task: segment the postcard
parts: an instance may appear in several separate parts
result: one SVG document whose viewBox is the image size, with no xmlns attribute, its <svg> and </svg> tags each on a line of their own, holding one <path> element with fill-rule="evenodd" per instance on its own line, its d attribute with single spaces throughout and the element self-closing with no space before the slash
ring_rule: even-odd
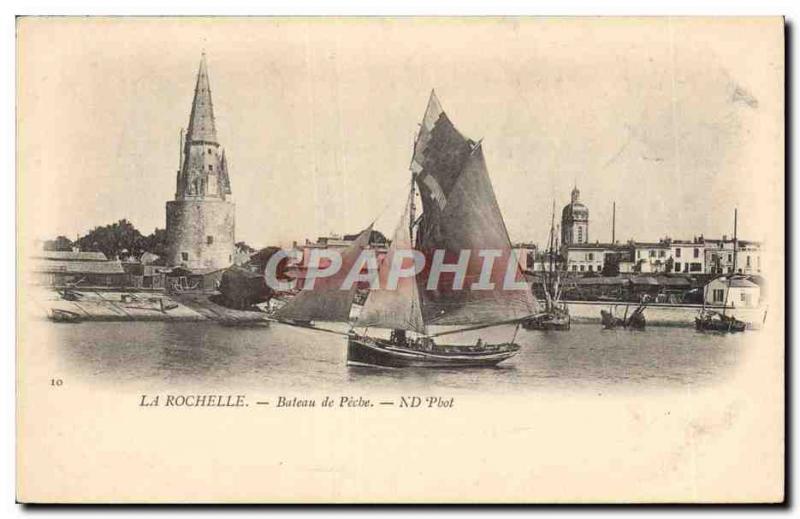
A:
<svg viewBox="0 0 800 519">
<path fill-rule="evenodd" d="M 784 501 L 785 308 L 784 19 L 777 17 L 538 18 L 534 17 L 20 17 L 17 21 L 17 500 L 24 503 L 774 503 Z"/>
</svg>

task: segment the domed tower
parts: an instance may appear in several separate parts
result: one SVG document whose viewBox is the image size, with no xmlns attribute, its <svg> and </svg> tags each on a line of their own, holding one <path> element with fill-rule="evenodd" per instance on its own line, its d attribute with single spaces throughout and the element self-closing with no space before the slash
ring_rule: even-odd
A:
<svg viewBox="0 0 800 519">
<path fill-rule="evenodd" d="M 232 195 L 224 150 L 217 141 L 212 101 L 205 56 L 203 53 L 199 67 L 188 129 L 182 147 L 180 168 L 177 173 L 175 199 L 166 203 L 167 259 L 169 265 L 178 265 L 193 269 L 216 269 L 231 266 L 234 249 L 235 206 L 228 198 Z"/>
<path fill-rule="evenodd" d="M 584 244 L 588 243 L 589 213 L 588 208 L 580 202 L 579 197 L 580 193 L 576 185 L 572 190 L 570 203 L 565 206 L 562 211 L 561 226 L 561 237 L 562 245 Z"/>
</svg>

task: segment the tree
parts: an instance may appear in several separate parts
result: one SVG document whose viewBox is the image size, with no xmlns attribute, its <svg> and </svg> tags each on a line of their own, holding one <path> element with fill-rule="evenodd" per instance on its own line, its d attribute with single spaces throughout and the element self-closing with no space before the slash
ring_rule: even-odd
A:
<svg viewBox="0 0 800 519">
<path fill-rule="evenodd" d="M 619 253 L 610 253 L 605 255 L 604 260 L 602 271 L 602 275 L 606 277 L 611 277 L 619 275 L 620 271 L 620 257 Z"/>
<path fill-rule="evenodd" d="M 150 252 L 164 258 L 167 253 L 167 234 L 165 229 L 156 228 L 150 235 L 143 237 L 142 242 L 142 252 Z"/>
<path fill-rule="evenodd" d="M 77 243 L 81 250 L 88 251 L 99 251 L 104 253 L 108 258 L 112 258 L 127 254 L 136 256 L 141 255 L 144 238 L 138 230 L 129 222 L 125 218 L 115 223 L 101 227 L 95 227 L 86 235 L 78 239 Z"/>
<path fill-rule="evenodd" d="M 67 251 L 71 250 L 73 246 L 73 242 L 66 237 L 61 235 L 52 240 L 48 240 L 44 242 L 44 250 L 49 251 Z"/>
</svg>

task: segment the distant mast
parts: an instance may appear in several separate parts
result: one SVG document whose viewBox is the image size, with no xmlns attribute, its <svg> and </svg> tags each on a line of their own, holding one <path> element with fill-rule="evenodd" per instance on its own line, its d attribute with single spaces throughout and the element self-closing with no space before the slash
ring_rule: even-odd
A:
<svg viewBox="0 0 800 519">
<path fill-rule="evenodd" d="M 735 275 L 737 271 L 736 267 L 737 259 L 737 245 L 738 247 L 737 232 L 738 208 L 735 208 L 734 217 L 734 226 L 733 249 L 733 274 Z"/>
<path fill-rule="evenodd" d="M 615 238 L 615 222 L 616 208 L 616 204 L 614 200 L 612 208 L 612 239 L 611 241 L 612 245 L 616 243 Z"/>
</svg>

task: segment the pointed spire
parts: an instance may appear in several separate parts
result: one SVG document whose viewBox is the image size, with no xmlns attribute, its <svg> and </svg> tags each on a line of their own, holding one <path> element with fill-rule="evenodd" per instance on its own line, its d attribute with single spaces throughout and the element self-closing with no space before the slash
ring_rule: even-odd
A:
<svg viewBox="0 0 800 519">
<path fill-rule="evenodd" d="M 215 124 L 209 79 L 208 76 L 205 52 L 203 52 L 198 72 L 195 90 L 194 97 L 186 139 L 188 143 L 200 141 L 213 143 L 217 143 Z"/>
</svg>

